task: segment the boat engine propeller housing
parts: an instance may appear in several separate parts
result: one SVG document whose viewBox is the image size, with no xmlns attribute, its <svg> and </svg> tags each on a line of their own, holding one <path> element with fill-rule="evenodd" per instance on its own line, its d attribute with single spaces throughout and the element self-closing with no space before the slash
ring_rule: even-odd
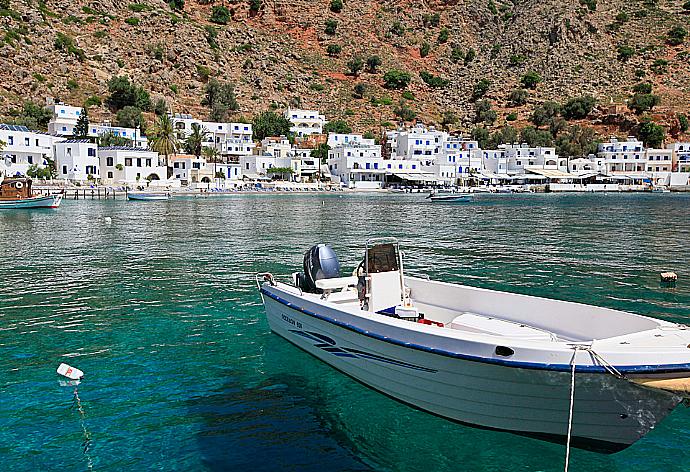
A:
<svg viewBox="0 0 690 472">
<path fill-rule="evenodd" d="M 321 293 L 322 291 L 316 287 L 316 281 L 323 279 L 336 278 L 340 277 L 340 265 L 337 256 L 332 248 L 325 244 L 319 244 L 310 248 L 304 255 L 303 270 L 305 272 L 297 274 L 297 284 L 304 292 L 313 293 Z"/>
</svg>

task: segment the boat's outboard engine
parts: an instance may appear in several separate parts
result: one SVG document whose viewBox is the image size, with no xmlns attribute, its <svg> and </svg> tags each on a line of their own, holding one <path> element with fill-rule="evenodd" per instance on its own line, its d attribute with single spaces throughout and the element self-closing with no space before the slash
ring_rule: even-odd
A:
<svg viewBox="0 0 690 472">
<path fill-rule="evenodd" d="M 304 273 L 297 274 L 297 284 L 304 292 L 313 293 L 321 293 L 321 290 L 316 288 L 316 280 L 340 277 L 340 265 L 337 256 L 331 247 L 325 244 L 320 244 L 312 247 L 305 253 L 303 267 Z"/>
</svg>

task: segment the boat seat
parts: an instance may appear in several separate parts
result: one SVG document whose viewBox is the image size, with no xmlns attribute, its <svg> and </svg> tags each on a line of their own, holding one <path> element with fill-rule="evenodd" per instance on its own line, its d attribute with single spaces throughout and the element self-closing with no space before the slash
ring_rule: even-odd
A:
<svg viewBox="0 0 690 472">
<path fill-rule="evenodd" d="M 534 340 L 543 340 L 547 341 L 557 339 L 554 335 L 547 331 L 527 325 L 515 322 L 468 312 L 465 312 L 454 318 L 450 324 L 451 328 L 460 330 L 506 337 Z"/>
<path fill-rule="evenodd" d="M 315 284 L 317 288 L 326 291 L 343 290 L 350 286 L 356 286 L 358 282 L 358 277 L 354 276 L 350 276 L 348 277 L 343 277 L 331 278 L 316 280 Z"/>
</svg>

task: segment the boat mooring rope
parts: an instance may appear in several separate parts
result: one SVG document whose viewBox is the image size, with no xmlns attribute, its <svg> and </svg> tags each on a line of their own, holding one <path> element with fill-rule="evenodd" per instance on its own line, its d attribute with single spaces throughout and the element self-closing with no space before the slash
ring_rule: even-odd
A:
<svg viewBox="0 0 690 472">
<path fill-rule="evenodd" d="M 575 346 L 573 348 L 573 355 L 570 362 L 571 368 L 570 398 L 568 424 L 566 446 L 566 450 L 564 472 L 568 472 L 570 455 L 570 446 L 572 431 L 573 418 L 575 383 L 575 374 L 576 368 L 575 359 L 577 351 L 582 348 Z"/>
<path fill-rule="evenodd" d="M 610 374 L 619 379 L 624 379 L 625 376 L 597 353 L 593 349 L 591 344 L 572 344 L 573 354 L 570 362 L 571 370 L 568 427 L 567 432 L 565 461 L 564 472 L 568 472 L 570 456 L 570 446 L 572 435 L 574 404 L 575 382 L 576 366 L 575 359 L 578 350 L 582 350 L 588 352 L 592 357 L 596 361 Z"/>
</svg>

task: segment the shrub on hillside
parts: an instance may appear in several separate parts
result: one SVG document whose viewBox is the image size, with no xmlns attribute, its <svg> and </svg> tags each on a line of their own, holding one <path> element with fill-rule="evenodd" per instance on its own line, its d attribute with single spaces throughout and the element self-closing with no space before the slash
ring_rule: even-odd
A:
<svg viewBox="0 0 690 472">
<path fill-rule="evenodd" d="M 660 98 L 656 95 L 649 93 L 650 94 L 642 93 L 635 93 L 628 101 L 628 108 L 633 111 L 637 114 L 641 114 L 647 111 L 651 111 L 654 107 L 660 103 Z"/>
<path fill-rule="evenodd" d="M 231 15 L 230 11 L 227 7 L 223 6 L 213 6 L 211 13 L 210 21 L 214 23 L 225 25 L 230 21 Z"/>
<path fill-rule="evenodd" d="M 513 90 L 508 97 L 510 102 L 514 106 L 521 106 L 527 104 L 527 99 L 529 95 L 528 91 L 524 89 L 519 88 Z"/>
<path fill-rule="evenodd" d="M 575 119 L 582 119 L 588 116 L 596 103 L 596 99 L 590 95 L 585 95 L 569 99 L 562 107 L 562 114 L 564 118 L 568 120 Z"/>
<path fill-rule="evenodd" d="M 383 78 L 384 80 L 384 87 L 391 89 L 402 89 L 406 88 L 409 84 L 411 80 L 411 75 L 407 72 L 395 69 L 392 69 L 386 73 Z"/>
<path fill-rule="evenodd" d="M 331 0 L 330 5 L 330 10 L 335 13 L 339 13 L 341 12 L 343 8 L 343 4 L 342 0 Z"/>
<path fill-rule="evenodd" d="M 542 80 L 541 76 L 537 72 L 533 71 L 529 71 L 521 77 L 521 82 L 524 87 L 530 89 L 535 89 L 536 87 Z"/>
</svg>

